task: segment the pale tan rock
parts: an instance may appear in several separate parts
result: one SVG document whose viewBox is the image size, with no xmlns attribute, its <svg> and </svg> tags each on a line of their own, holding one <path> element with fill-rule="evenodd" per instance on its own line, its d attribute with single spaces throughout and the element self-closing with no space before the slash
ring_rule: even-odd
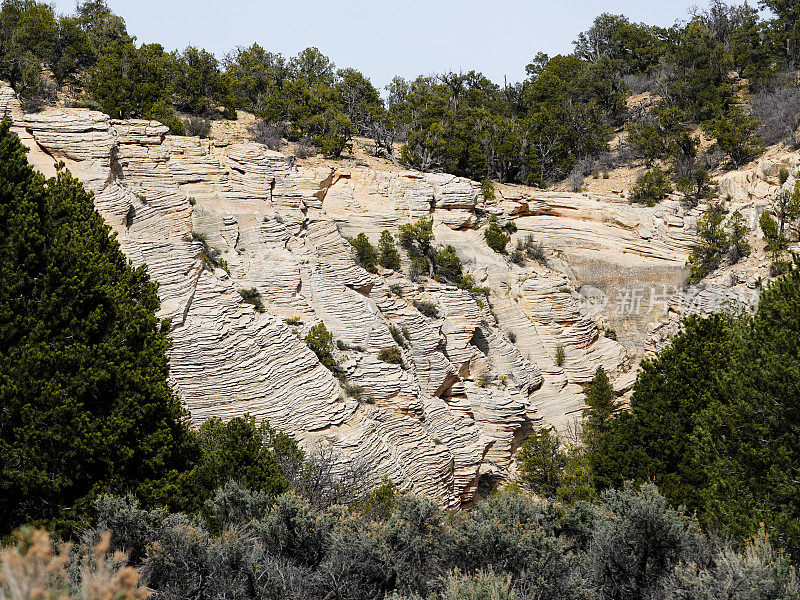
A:
<svg viewBox="0 0 800 600">
<path fill-rule="evenodd" d="M 510 477 L 515 453 L 529 432 L 545 423 L 564 428 L 583 410 L 583 385 L 603 365 L 619 394 L 630 394 L 638 359 L 656 352 L 675 334 L 679 314 L 714 312 L 727 303 L 751 304 L 760 263 L 755 255 L 735 268 L 721 271 L 701 287 L 685 289 L 686 263 L 703 207 L 690 210 L 670 199 L 653 208 L 634 206 L 615 196 L 545 191 L 497 184 L 495 200 L 483 201 L 479 183 L 445 174 L 424 174 L 388 165 L 294 159 L 246 140 L 249 122 L 215 126 L 219 139 L 169 136 L 166 127 L 151 121 L 118 121 L 85 109 L 49 109 L 36 115 L 22 115 L 13 93 L 0 84 L 0 114 L 9 114 L 35 165 L 48 175 L 59 158 L 95 193 L 95 203 L 134 264 L 147 264 L 162 301 L 159 317 L 171 319 L 170 381 L 197 423 L 212 416 L 227 418 L 249 413 L 293 434 L 306 446 L 322 443 L 364 461 L 377 476 L 387 475 L 401 486 L 451 507 L 471 502 L 482 473 Z M 371 274 L 357 264 L 347 238 L 364 232 L 375 244 L 384 229 L 396 234 L 399 225 L 424 217 L 433 219 L 437 246 L 451 245 L 476 283 L 492 290 L 488 299 L 436 281 L 414 282 L 387 269 Z M 774 193 L 776 170 L 795 159 L 777 157 L 725 180 L 748 222 L 755 224 L 765 196 Z M 490 214 L 518 225 L 508 249 L 529 236 L 545 247 L 546 265 L 528 259 L 521 267 L 487 247 L 483 234 Z M 344 376 L 344 384 L 323 367 L 301 338 L 322 322 L 341 346 L 334 351 Z M 238 291 L 253 288 L 261 294 L 265 313 L 243 302 Z M 403 365 L 389 364 L 378 359 L 385 348 L 400 348 Z M 420 313 L 413 301 L 433 302 L 440 315 L 435 319 Z M 603 335 L 600 328 L 616 330 L 619 342 Z M 564 349 L 564 365 L 555 365 L 558 348 Z"/>
</svg>

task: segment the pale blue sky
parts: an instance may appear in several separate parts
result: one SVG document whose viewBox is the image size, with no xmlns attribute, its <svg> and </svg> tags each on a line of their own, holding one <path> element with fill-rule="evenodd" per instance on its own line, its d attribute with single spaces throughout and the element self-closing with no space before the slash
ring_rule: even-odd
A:
<svg viewBox="0 0 800 600">
<path fill-rule="evenodd" d="M 380 88 L 397 75 L 407 77 L 449 70 L 479 70 L 499 84 L 505 75 L 511 83 L 524 78 L 524 67 L 539 50 L 552 54 L 569 52 L 578 33 L 588 28 L 595 17 L 602 12 L 626 14 L 632 20 L 667 26 L 686 17 L 691 6 L 706 6 L 706 0 L 608 0 L 601 2 L 585 0 L 403 0 L 388 2 L 381 0 L 323 1 L 289 0 L 260 2 L 251 0 L 108 0 L 109 6 L 126 20 L 129 32 L 143 42 L 160 42 L 169 50 L 183 48 L 189 44 L 205 47 L 220 58 L 235 46 L 257 42 L 268 50 L 290 56 L 309 46 L 316 46 L 340 67 L 351 66 L 361 70 Z M 73 12 L 76 0 L 55 0 L 58 12 Z"/>
</svg>

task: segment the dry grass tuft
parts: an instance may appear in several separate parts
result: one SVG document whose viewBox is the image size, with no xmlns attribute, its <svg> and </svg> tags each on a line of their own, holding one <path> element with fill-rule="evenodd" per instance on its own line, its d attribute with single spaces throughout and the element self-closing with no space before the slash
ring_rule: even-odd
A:
<svg viewBox="0 0 800 600">
<path fill-rule="evenodd" d="M 152 594 L 147 588 L 139 586 L 139 572 L 127 564 L 127 555 L 120 552 L 108 555 L 111 533 L 106 531 L 91 553 L 80 555 L 72 554 L 70 545 L 65 543 L 55 548 L 47 532 L 33 528 L 24 528 L 15 534 L 18 542 L 12 547 L 0 549 L 0 598 L 5 600 L 145 600 Z M 80 581 L 77 587 L 71 585 L 69 573 L 71 566 L 78 566 Z M 80 561 L 80 565 L 73 565 L 73 561 Z"/>
</svg>

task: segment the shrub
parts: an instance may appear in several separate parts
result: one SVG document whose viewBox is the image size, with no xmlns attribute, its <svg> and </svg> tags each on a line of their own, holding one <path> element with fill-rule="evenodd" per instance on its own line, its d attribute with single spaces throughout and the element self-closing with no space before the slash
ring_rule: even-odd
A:
<svg viewBox="0 0 800 600">
<path fill-rule="evenodd" d="M 666 197 L 672 190 L 666 172 L 659 167 L 656 167 L 640 177 L 632 188 L 630 198 L 632 202 L 653 206 Z"/>
<path fill-rule="evenodd" d="M 390 323 L 389 328 L 390 333 L 395 341 L 399 346 L 404 346 L 406 342 L 400 329 L 399 329 L 394 325 Z"/>
<path fill-rule="evenodd" d="M 68 545 L 63 545 L 55 550 L 48 533 L 39 529 L 26 528 L 16 533 L 16 545 L 0 549 L 0 596 L 9 600 L 76 598 L 95 600 L 110 598 L 125 600 L 146 600 L 151 593 L 146 586 L 141 586 L 139 573 L 132 567 L 127 565 L 127 558 L 122 552 L 109 556 L 111 533 L 106 531 L 91 551 L 72 553 Z"/>
<path fill-rule="evenodd" d="M 356 260 L 363 268 L 370 272 L 376 272 L 377 254 L 365 233 L 360 233 L 354 238 L 347 238 L 354 249 L 356 254 Z"/>
<path fill-rule="evenodd" d="M 216 489 L 231 480 L 236 481 L 252 490 L 277 495 L 287 490 L 288 485 L 275 451 L 275 447 L 296 457 L 300 452 L 293 440 L 284 434 L 275 431 L 266 423 L 257 424 L 254 416 L 236 417 L 225 423 L 217 416 L 204 422 L 199 428 L 200 459 L 188 477 L 189 481 L 186 492 L 192 493 L 184 502 L 196 510 L 201 509 L 206 501 L 212 497 Z"/>
<path fill-rule="evenodd" d="M 729 232 L 724 226 L 725 209 L 723 202 L 713 203 L 698 221 L 698 242 L 693 248 L 687 263 L 690 273 L 688 283 L 697 283 L 718 268 L 724 259 L 734 252 L 737 259 L 744 253 L 749 253 L 749 246 L 745 239 L 747 229 L 741 217 L 732 220 L 731 224 L 733 231 Z M 736 239 L 732 245 L 731 233 L 735 233 Z"/>
<path fill-rule="evenodd" d="M 388 269 L 399 270 L 401 267 L 400 256 L 391 233 L 387 230 L 383 230 L 380 236 L 378 247 L 378 261 L 381 266 Z"/>
<path fill-rule="evenodd" d="M 285 319 L 285 323 L 290 326 L 297 326 L 302 324 L 302 319 L 299 317 L 290 317 Z"/>
<path fill-rule="evenodd" d="M 679 178 L 676 182 L 676 189 L 684 195 L 684 201 L 692 207 L 697 206 L 700 200 L 707 198 L 711 196 L 714 188 L 711 177 L 707 170 L 701 166 L 696 165 L 687 175 Z"/>
<path fill-rule="evenodd" d="M 772 90 L 767 90 L 754 95 L 750 101 L 754 116 L 761 122 L 761 126 L 757 129 L 756 133 L 763 143 L 769 146 L 784 142 L 791 146 L 796 146 L 798 141 L 795 137 L 795 133 L 800 125 L 800 88 L 793 87 L 782 87 Z"/>
<path fill-rule="evenodd" d="M 544 264 L 546 261 L 543 245 L 540 243 L 536 243 L 532 234 L 528 234 L 525 239 L 525 251 L 528 258 Z"/>
<path fill-rule="evenodd" d="M 409 271 L 409 280 L 416 282 L 422 277 L 430 274 L 430 262 L 427 257 L 416 257 L 411 259 L 411 263 Z"/>
<path fill-rule="evenodd" d="M 328 109 L 321 113 L 316 115 L 309 120 L 309 129 L 313 134 L 313 142 L 322 152 L 325 156 L 336 158 L 340 156 L 345 149 L 352 149 L 352 144 L 348 143 L 356 131 L 353 123 L 346 114 L 332 104 Z"/>
<path fill-rule="evenodd" d="M 555 353 L 555 362 L 556 366 L 562 367 L 564 365 L 566 357 L 564 345 L 557 345 Z"/>
<path fill-rule="evenodd" d="M 387 519 L 395 509 L 400 495 L 400 491 L 397 485 L 387 476 L 383 476 L 379 485 L 361 502 L 359 507 L 364 514 L 368 516 L 371 520 L 380 519 Z"/>
<path fill-rule="evenodd" d="M 583 170 L 583 166 L 579 163 L 571 170 L 567 178 L 567 182 L 569 183 L 569 189 L 574 193 L 580 192 L 582 190 L 585 178 Z"/>
<path fill-rule="evenodd" d="M 792 262 L 788 260 L 775 260 L 770 265 L 769 273 L 770 277 L 778 277 L 785 274 L 790 270 L 792 266 Z"/>
<path fill-rule="evenodd" d="M 666 600 L 703 600 L 707 598 L 800 598 L 800 584 L 790 560 L 786 554 L 774 548 L 763 528 L 755 536 L 745 542 L 743 550 L 737 553 L 730 545 L 726 544 L 716 552 L 710 563 L 687 563 L 678 565 L 659 591 L 658 596 Z"/>
<path fill-rule="evenodd" d="M 422 218 L 416 222 L 400 225 L 399 230 L 399 241 L 400 245 L 408 254 L 411 259 L 418 258 L 431 259 L 435 253 L 432 246 L 434 238 L 433 233 L 433 223 L 431 219 L 427 218 Z"/>
<path fill-rule="evenodd" d="M 253 141 L 264 145 L 271 150 L 277 151 L 281 149 L 283 132 L 281 128 L 275 125 L 269 124 L 263 121 L 259 120 L 248 128 L 251 138 Z"/>
<path fill-rule="evenodd" d="M 317 154 L 317 151 L 313 143 L 307 138 L 303 138 L 298 141 L 295 147 L 294 152 L 294 156 L 301 159 L 306 159 Z"/>
<path fill-rule="evenodd" d="M 230 480 L 215 491 L 213 495 L 207 500 L 203 508 L 202 513 L 211 532 L 216 535 L 221 534 L 227 528 L 243 528 L 253 521 L 263 518 L 275 501 L 275 496 L 269 492 L 255 491 L 234 480 Z"/>
<path fill-rule="evenodd" d="M 483 180 L 481 183 L 481 196 L 484 201 L 490 201 L 495 199 L 495 191 L 494 184 L 489 180 Z"/>
<path fill-rule="evenodd" d="M 218 417 L 210 418 L 200 426 L 198 433 L 200 457 L 195 467 L 187 476 L 184 492 L 187 496 L 182 503 L 193 511 L 200 510 L 217 489 L 232 479 L 254 491 L 277 495 L 287 490 L 288 486 L 281 464 L 286 458 L 299 459 L 303 455 L 294 441 L 288 436 L 273 429 L 265 422 L 257 424 L 254 417 L 247 415 L 243 417 L 236 417 L 225 423 Z"/>
<path fill-rule="evenodd" d="M 221 252 L 217 249 L 210 246 L 205 235 L 194 231 L 191 234 L 191 239 L 202 244 L 202 252 L 205 264 L 205 265 L 211 269 L 216 268 L 221 268 L 226 271 L 229 271 L 227 263 L 224 259 L 221 258 Z"/>
<path fill-rule="evenodd" d="M 521 266 L 525 264 L 525 258 L 530 259 L 545 264 L 546 260 L 543 244 L 536 242 L 532 234 L 528 234 L 524 240 L 518 240 L 516 247 L 512 253 L 510 258 L 512 262 Z"/>
<path fill-rule="evenodd" d="M 342 383 L 342 388 L 346 395 L 353 398 L 358 401 L 365 400 L 364 392 L 363 388 L 356 384 L 352 384 L 348 382 Z"/>
<path fill-rule="evenodd" d="M 187 136 L 196 136 L 204 139 L 209 137 L 211 129 L 211 124 L 209 120 L 198 117 L 190 117 L 184 121 L 184 134 Z"/>
<path fill-rule="evenodd" d="M 21 108 L 24 113 L 36 113 L 41 112 L 48 105 L 52 104 L 58 100 L 58 89 L 54 82 L 47 77 L 37 73 L 32 73 L 31 80 L 32 85 L 21 96 Z M 39 66 L 37 63 L 36 67 L 37 71 Z"/>
<path fill-rule="evenodd" d="M 518 239 L 515 249 L 511 252 L 510 257 L 511 262 L 520 266 L 524 266 L 525 262 L 525 248 L 523 242 Z"/>
<path fill-rule="evenodd" d="M 384 348 L 379 351 L 378 358 L 385 363 L 401 365 L 403 364 L 402 354 L 399 348 L 395 346 L 391 346 L 393 347 Z"/>
<path fill-rule="evenodd" d="M 656 114 L 648 110 L 638 118 L 627 123 L 625 127 L 626 132 L 625 143 L 629 153 L 634 157 L 643 159 L 646 166 L 650 167 L 656 159 L 662 158 L 668 149 L 668 141 L 669 133 L 665 125 L 664 115 L 660 112 Z"/>
<path fill-rule="evenodd" d="M 437 250 L 434 261 L 434 271 L 436 275 L 450 282 L 458 284 L 462 283 L 463 274 L 461 261 L 455 252 L 454 248 L 448 245 L 446 248 Z"/>
<path fill-rule="evenodd" d="M 413 304 L 418 311 L 427 317 L 433 319 L 439 318 L 439 311 L 435 303 L 430 301 L 420 300 L 414 300 Z"/>
<path fill-rule="evenodd" d="M 403 297 L 403 289 L 401 285 L 399 284 L 391 284 L 389 287 L 390 292 L 394 295 L 395 295 L 399 297 Z"/>
<path fill-rule="evenodd" d="M 601 496 L 602 506 L 592 539 L 592 551 L 590 555 L 589 577 L 604 598 L 646 598 L 659 589 L 678 563 L 688 564 L 705 558 L 702 553 L 702 539 L 698 525 L 680 512 L 669 507 L 665 499 L 652 484 L 644 484 L 638 492 L 629 484 L 622 490 L 609 490 Z"/>
<path fill-rule="evenodd" d="M 759 139 L 755 136 L 755 132 L 761 124 L 758 120 L 749 116 L 739 108 L 734 107 L 729 113 L 706 125 L 706 132 L 717 138 L 717 143 L 721 150 L 729 155 L 734 166 L 738 167 L 748 162 L 760 154 L 764 149 Z"/>
<path fill-rule="evenodd" d="M 518 459 L 520 472 L 520 478 L 523 484 L 539 496 L 547 498 L 554 497 L 562 481 L 563 470 L 566 465 L 566 457 L 561 446 L 561 441 L 555 431 L 549 428 L 543 428 L 529 436 L 519 453 Z"/>
<path fill-rule="evenodd" d="M 518 598 L 512 588 L 510 576 L 496 574 L 490 570 L 486 571 L 481 570 L 470 574 L 463 574 L 457 569 L 449 574 L 445 582 L 445 587 L 441 595 L 442 600 L 514 600 Z"/>
<path fill-rule="evenodd" d="M 239 290 L 239 294 L 244 302 L 253 305 L 256 311 L 260 313 L 265 312 L 265 309 L 260 292 L 255 288 L 245 289 Z"/>
<path fill-rule="evenodd" d="M 508 240 L 507 234 L 503 231 L 497 223 L 496 219 L 493 215 L 489 224 L 484 231 L 484 236 L 488 246 L 496 252 L 499 253 L 505 253 Z"/>
<path fill-rule="evenodd" d="M 310 328 L 304 340 L 310 349 L 316 354 L 322 365 L 335 374 L 339 373 L 338 361 L 333 356 L 333 337 L 322 322 Z"/>
<path fill-rule="evenodd" d="M 556 496 L 561 503 L 569 506 L 573 506 L 580 502 L 591 502 L 595 500 L 597 494 L 594 484 L 589 450 L 583 445 L 575 445 L 567 449 L 559 487 L 556 491 Z"/>
</svg>

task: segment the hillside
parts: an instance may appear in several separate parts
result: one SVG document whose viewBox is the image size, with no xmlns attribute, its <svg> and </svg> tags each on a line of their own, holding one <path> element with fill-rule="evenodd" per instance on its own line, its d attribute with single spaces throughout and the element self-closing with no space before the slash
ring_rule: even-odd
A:
<svg viewBox="0 0 800 600">
<path fill-rule="evenodd" d="M 0 114 L 12 117 L 14 129 L 30 149 L 29 160 L 47 175 L 59 159 L 95 194 L 95 204 L 134 264 L 146 263 L 160 290 L 162 318 L 171 320 L 170 380 L 197 424 L 214 415 L 228 418 L 249 413 L 295 435 L 305 445 L 325 444 L 391 478 L 403 488 L 454 507 L 473 500 L 481 475 L 505 477 L 513 470 L 513 457 L 528 432 L 546 423 L 564 429 L 582 409 L 582 387 L 602 365 L 621 396 L 630 391 L 639 361 L 661 347 L 687 312 L 707 313 L 751 304 L 769 267 L 755 223 L 777 188 L 780 168 L 800 165 L 799 153 L 772 148 L 757 162 L 719 177 L 719 195 L 746 218 L 753 252 L 746 260 L 722 269 L 696 286 L 686 287 L 686 264 L 705 203 L 688 210 L 675 195 L 653 207 L 630 204 L 627 189 L 599 189 L 606 181 L 586 179 L 587 192 L 571 193 L 495 183 L 495 199 L 483 199 L 480 183 L 448 174 L 412 172 L 365 154 L 357 139 L 352 156 L 337 160 L 297 158 L 249 141 L 235 122 L 215 121 L 211 139 L 167 135 L 168 128 L 155 121 L 117 120 L 85 108 L 48 108 L 41 113 L 23 114 L 11 88 L 0 86 Z M 411 282 L 405 252 L 402 272 L 380 269 L 374 274 L 358 266 L 347 238 L 364 232 L 375 245 L 381 232 L 424 217 L 433 218 L 436 246 L 451 245 L 476 284 L 492 290 L 486 301 L 457 287 L 425 277 Z M 515 225 L 509 249 L 529 235 L 544 247 L 545 260 L 515 264 L 486 246 L 484 230 L 493 215 L 502 226 Z M 340 382 L 302 341 L 313 326 L 323 322 L 338 344 L 334 352 L 344 373 Z M 379 360 L 379 352 L 401 341 L 402 366 Z M 256 288 L 265 312 L 244 301 L 239 292 Z M 435 304 L 436 313 L 423 314 L 425 301 Z"/>
</svg>

